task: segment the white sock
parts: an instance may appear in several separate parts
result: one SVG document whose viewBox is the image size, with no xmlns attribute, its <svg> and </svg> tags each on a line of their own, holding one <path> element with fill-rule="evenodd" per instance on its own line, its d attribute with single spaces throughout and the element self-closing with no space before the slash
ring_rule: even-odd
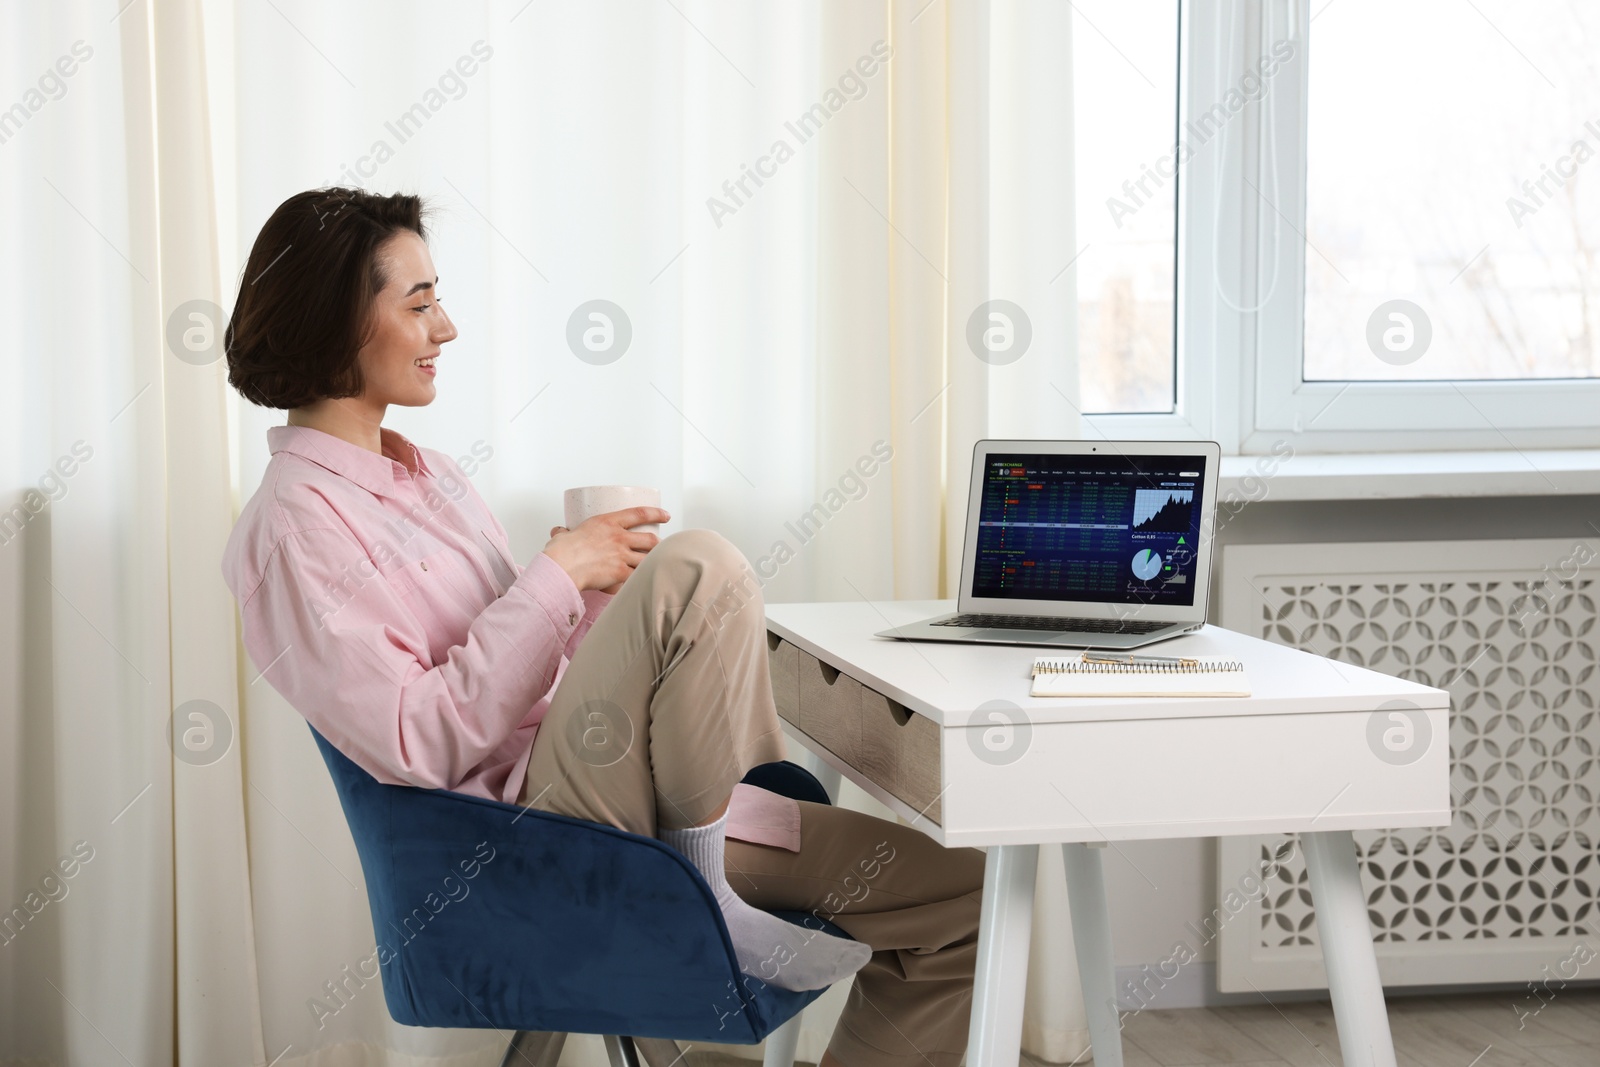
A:
<svg viewBox="0 0 1600 1067">
<path fill-rule="evenodd" d="M 724 846 L 726 814 L 712 824 L 677 830 L 658 829 L 657 838 L 684 854 L 699 870 L 720 904 L 742 972 L 791 991 L 824 988 L 856 972 L 869 961 L 872 950 L 864 943 L 797 926 L 742 901 L 728 885 L 724 867 Z"/>
</svg>

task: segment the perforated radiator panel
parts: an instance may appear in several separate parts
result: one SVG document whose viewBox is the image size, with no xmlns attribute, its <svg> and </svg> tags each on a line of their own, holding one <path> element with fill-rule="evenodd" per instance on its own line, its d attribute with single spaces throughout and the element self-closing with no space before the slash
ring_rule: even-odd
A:
<svg viewBox="0 0 1600 1067">
<path fill-rule="evenodd" d="M 1580 979 L 1600 977 L 1600 962 L 1574 967 L 1574 948 L 1600 928 L 1600 804 L 1600 724 L 1596 712 L 1596 601 L 1593 578 L 1600 563 L 1598 539 L 1228 546 L 1221 557 L 1221 624 L 1228 628 L 1450 691 L 1451 824 L 1448 828 L 1359 832 L 1355 835 L 1383 979 L 1391 985 L 1529 981 L 1557 972 Z M 1274 855 L 1286 856 L 1264 894 L 1220 925 L 1219 982 L 1227 992 L 1326 986 L 1303 853 L 1290 837 L 1225 838 L 1220 842 L 1219 896 Z"/>
</svg>

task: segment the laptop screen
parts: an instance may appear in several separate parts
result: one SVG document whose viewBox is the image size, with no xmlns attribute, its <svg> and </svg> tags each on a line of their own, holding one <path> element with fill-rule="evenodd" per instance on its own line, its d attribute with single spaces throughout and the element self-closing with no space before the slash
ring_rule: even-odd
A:
<svg viewBox="0 0 1600 1067">
<path fill-rule="evenodd" d="M 977 598 L 1155 604 L 1193 606 L 1207 457 L 1203 455 L 1065 455 L 990 452 L 984 472 L 971 595 Z"/>
</svg>

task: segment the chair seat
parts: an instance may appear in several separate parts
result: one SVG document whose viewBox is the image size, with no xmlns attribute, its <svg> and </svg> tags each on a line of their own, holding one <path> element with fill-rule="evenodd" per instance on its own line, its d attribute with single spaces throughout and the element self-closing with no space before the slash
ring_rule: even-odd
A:
<svg viewBox="0 0 1600 1067">
<path fill-rule="evenodd" d="M 740 973 L 721 913 L 703 877 L 683 855 L 657 840 L 596 823 L 456 793 L 381 784 L 312 730 L 332 774 L 362 862 L 376 935 L 385 1000 L 395 1021 L 410 1025 L 630 1035 L 741 1044 L 756 1044 L 824 991 L 787 991 Z M 792 764 L 762 775 L 769 782 L 803 792 L 810 773 Z M 844 930 L 804 912 L 777 912 L 784 919 L 846 938 Z"/>
</svg>

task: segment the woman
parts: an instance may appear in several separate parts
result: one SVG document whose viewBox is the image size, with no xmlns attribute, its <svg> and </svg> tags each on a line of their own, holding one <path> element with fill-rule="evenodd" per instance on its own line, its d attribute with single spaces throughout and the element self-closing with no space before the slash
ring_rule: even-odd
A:
<svg viewBox="0 0 1600 1067">
<path fill-rule="evenodd" d="M 670 520 L 660 508 L 631 508 L 560 528 L 524 569 L 513 562 L 505 533 L 456 462 L 381 425 L 389 405 L 423 406 L 436 398 L 437 358 L 458 332 L 441 305 L 418 197 L 336 188 L 297 194 L 275 210 L 253 245 L 226 337 L 230 383 L 253 404 L 288 410 L 288 424 L 268 430 L 272 459 L 230 537 L 222 569 L 241 607 L 246 648 L 262 675 L 335 746 L 381 781 L 490 797 L 656 836 L 688 856 L 716 892 L 742 971 L 786 988 L 811 990 L 860 972 L 823 1065 L 957 1064 L 966 1047 L 983 859 L 974 849 L 945 850 L 914 830 L 854 811 L 795 801 L 739 783 L 751 766 L 785 758 L 785 746 L 771 691 L 759 587 L 744 556 L 722 536 L 699 528 L 660 538 L 629 527 Z M 814 910 L 859 941 L 802 930 L 761 909 Z"/>
</svg>

